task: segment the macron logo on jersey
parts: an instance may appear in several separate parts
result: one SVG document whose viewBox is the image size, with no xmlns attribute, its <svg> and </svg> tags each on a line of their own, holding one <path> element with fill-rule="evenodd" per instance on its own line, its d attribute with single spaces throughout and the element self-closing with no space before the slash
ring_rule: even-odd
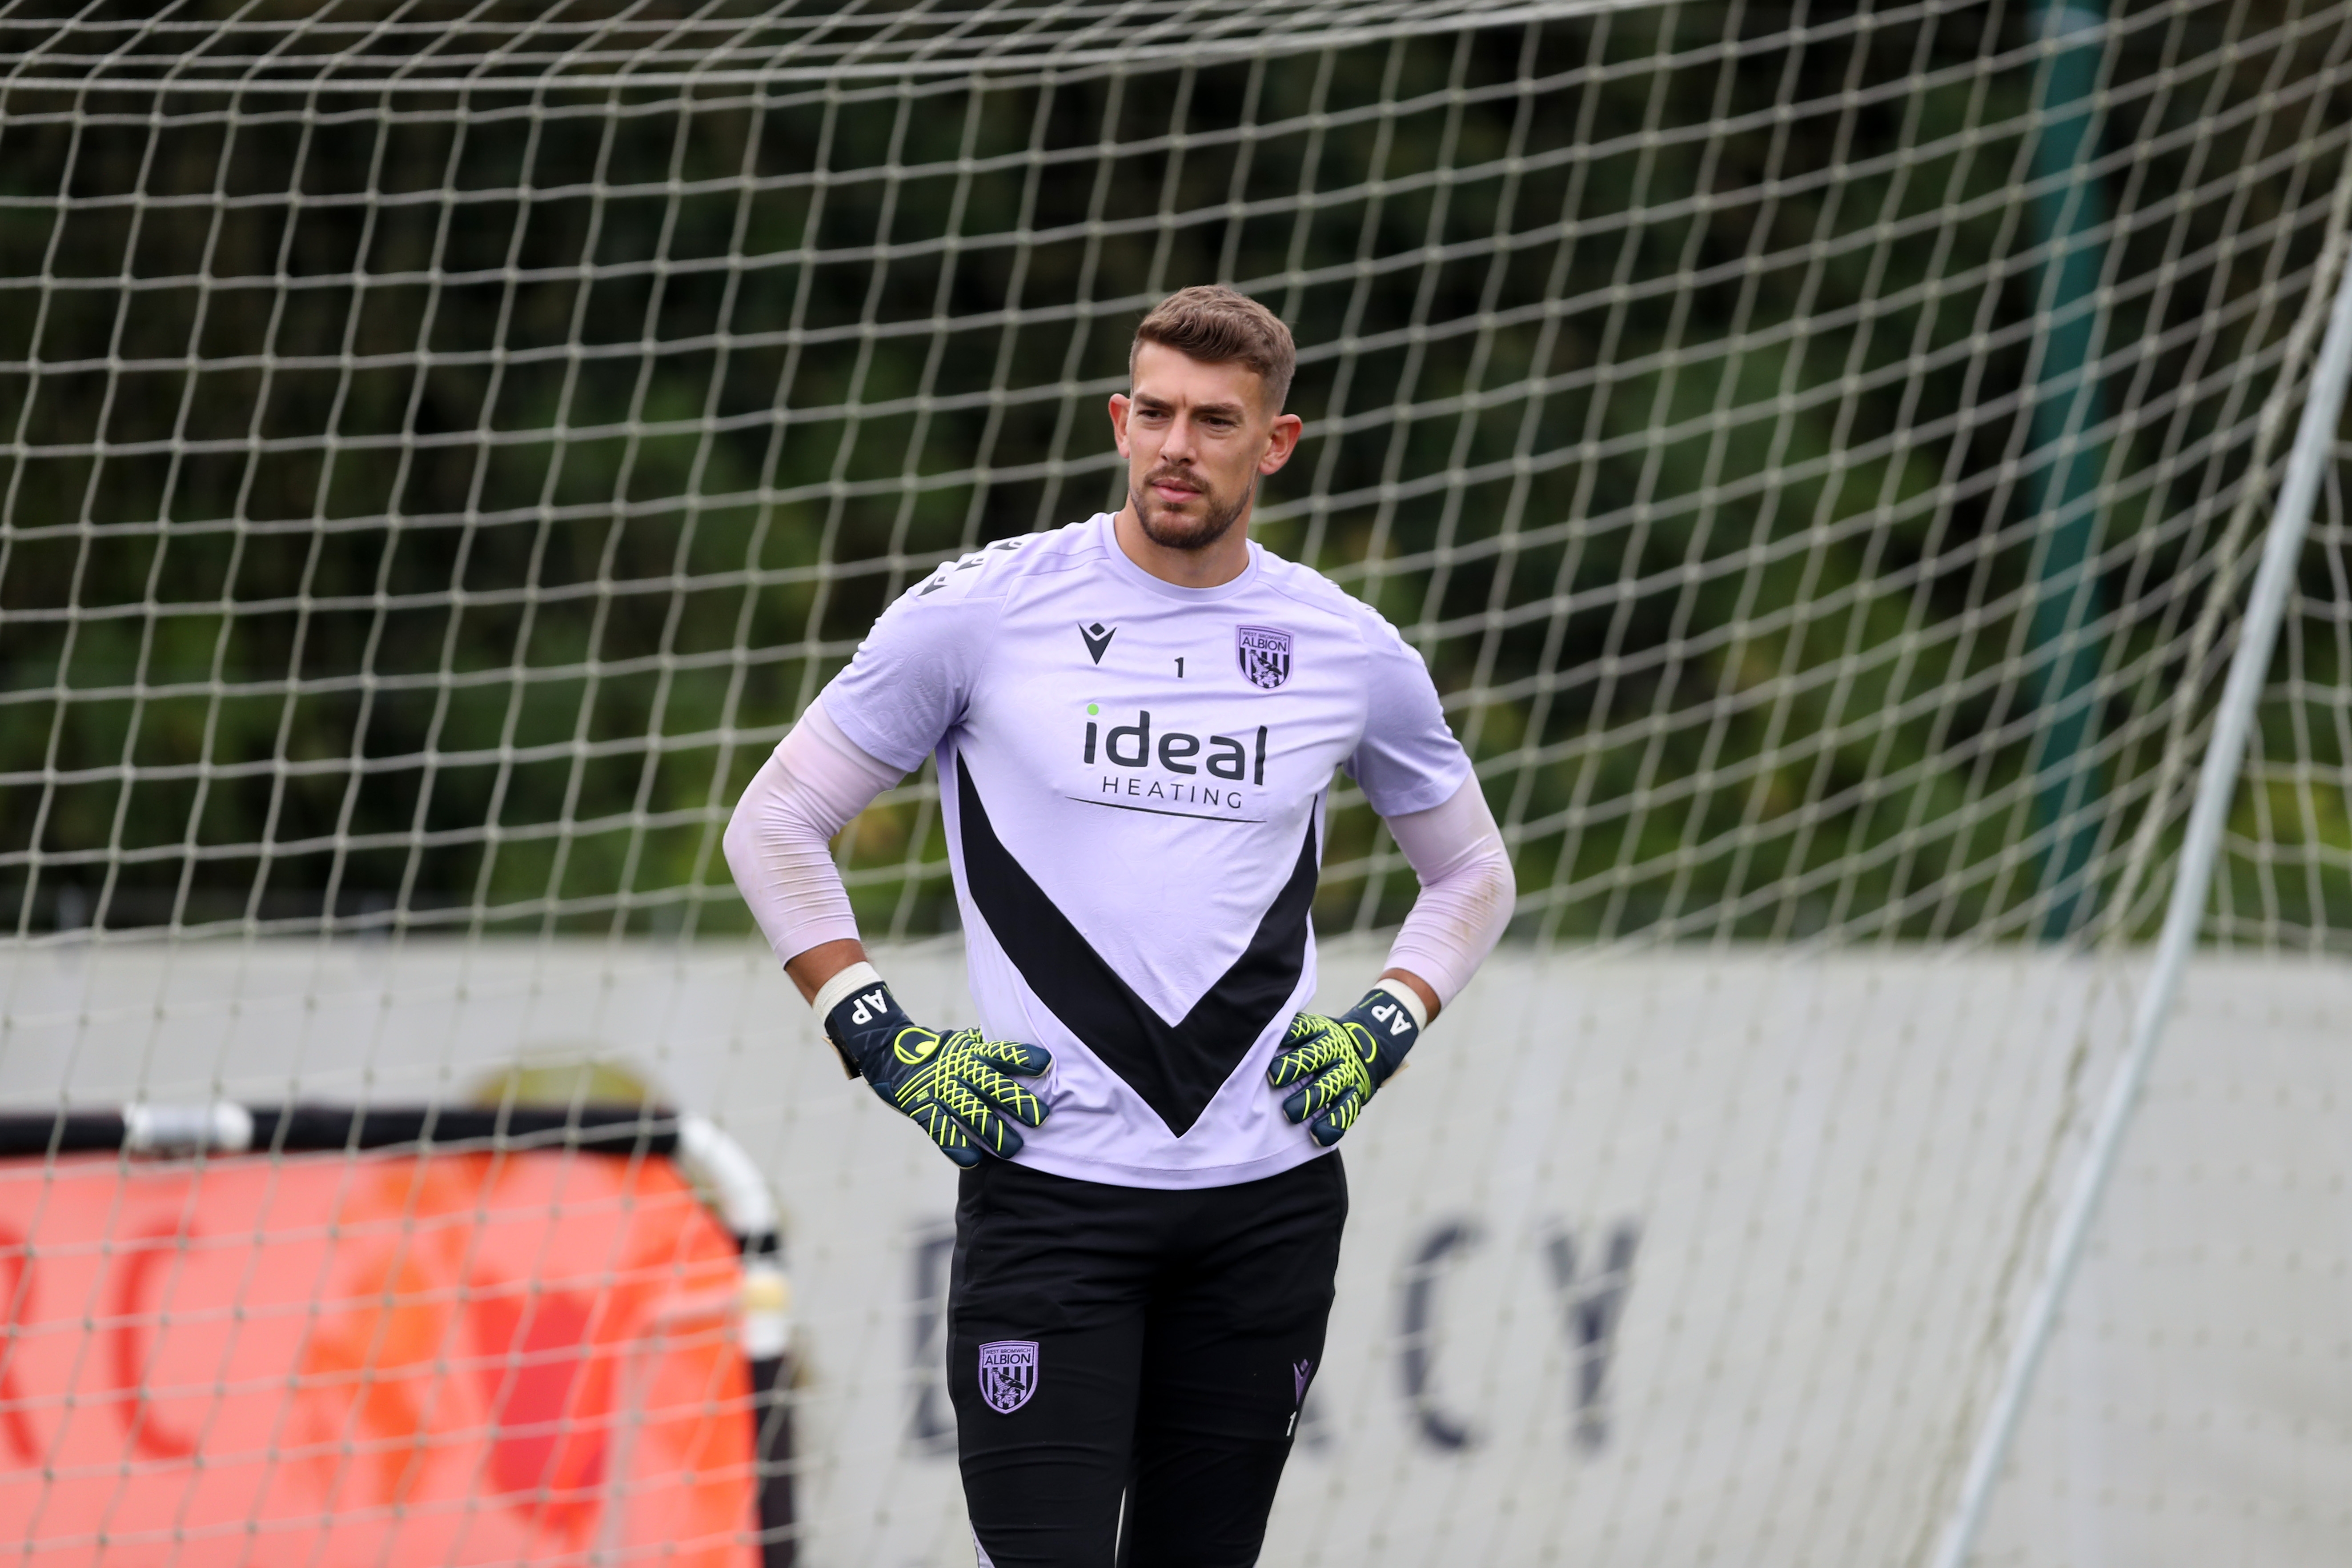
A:
<svg viewBox="0 0 2352 1568">
<path fill-rule="evenodd" d="M 1079 630 L 1093 663 L 1098 666 L 1117 631 L 1116 627 L 1107 627 L 1097 620 L 1091 626 L 1081 626 Z"/>
</svg>

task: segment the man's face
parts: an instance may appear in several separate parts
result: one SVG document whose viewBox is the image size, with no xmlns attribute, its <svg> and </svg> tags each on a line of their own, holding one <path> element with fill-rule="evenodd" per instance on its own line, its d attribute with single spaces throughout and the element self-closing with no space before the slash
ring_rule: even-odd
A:
<svg viewBox="0 0 2352 1568">
<path fill-rule="evenodd" d="M 1145 342 L 1135 353 L 1131 394 L 1112 396 L 1111 414 L 1119 450 L 1129 462 L 1129 500 L 1147 539 L 1163 548 L 1200 552 L 1224 537 L 1247 510 L 1258 478 L 1279 469 L 1297 443 L 1300 421 L 1264 407 L 1264 384 L 1255 373 L 1238 363 L 1203 363 L 1162 344 Z"/>
</svg>

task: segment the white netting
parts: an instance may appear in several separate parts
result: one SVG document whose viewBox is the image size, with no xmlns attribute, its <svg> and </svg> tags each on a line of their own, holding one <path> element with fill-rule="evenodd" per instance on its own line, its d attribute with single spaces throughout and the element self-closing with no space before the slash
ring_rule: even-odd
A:
<svg viewBox="0 0 2352 1568">
<path fill-rule="evenodd" d="M 1307 43 L 1328 47 L 1575 15 L 1606 3 L 1517 5 L 1507 0 L 1321 0 L 1278 5 L 1264 0 L 1074 0 L 961 8 L 920 1 L 826 9 L 757 0 L 711 0 L 694 7 L 613 4 L 422 7 L 329 0 L 315 6 L 208 16 L 190 7 L 130 17 L 17 5 L 1 20 L 16 84 L 79 86 L 100 79 L 231 85 L 243 91 L 310 93 L 324 82 L 408 92 L 553 81 L 661 86 L 987 73 L 1000 80 L 1008 73 L 1248 57 Z"/>
<path fill-rule="evenodd" d="M 1823 1100 L 1721 1114 L 1707 1193 L 1821 1126 L 1885 1112 L 1900 1086 L 1839 1056 L 1896 1050 L 1999 1130 L 1977 1144 L 1920 1137 L 1920 1160 L 1853 1202 L 1946 1194 L 1935 1243 L 1857 1210 L 1812 1275 L 1837 1302 L 1879 1279 L 1886 1351 L 1924 1359 L 1880 1384 L 1692 1385 L 1689 1451 L 1710 1420 L 1767 1422 L 1694 1469 L 1730 1486 L 1777 1457 L 1881 1455 L 1883 1498 L 1767 1516 L 1790 1560 L 1911 1551 L 1926 1540 L 2105 1053 L 2127 967 L 2069 967 L 2097 939 L 2149 933 L 2341 252 L 2352 12 L 2301 0 L 2157 0 L 2107 12 L 1995 3 L 1442 5 L 199 5 L 0 7 L 0 904 L 18 938 L 0 1087 L 16 1102 L 224 1094 L 445 1097 L 519 1051 L 627 1057 L 782 1169 L 829 1147 L 799 1068 L 770 1068 L 782 982 L 744 968 L 734 1024 L 667 990 L 557 1026 L 488 999 L 586 974 L 553 939 L 595 937 L 608 976 L 711 963 L 750 928 L 716 849 L 734 794 L 882 608 L 938 561 L 1117 503 L 1103 399 L 1122 385 L 1130 326 L 1171 288 L 1222 279 L 1280 310 L 1301 342 L 1298 458 L 1266 488 L 1258 535 L 1390 616 L 1425 655 L 1503 825 L 1522 885 L 1516 989 L 1492 1016 L 1531 1039 L 1533 996 L 1602 996 L 1606 978 L 1541 956 L 1656 943 L 1673 1044 L 1827 1008 Z M 2352 868 L 2340 488 L 2315 529 L 2215 893 L 2215 931 L 2261 956 L 2341 953 Z M 1520 1181 L 1639 1217 L 1644 1287 L 1810 1197 L 1695 1200 L 1649 1138 L 1673 1122 L 1600 1044 L 1615 1089 L 1562 1082 L 1557 1124 L 1579 1128 L 1573 1179 L 1479 1165 L 1466 1205 Z M 1608 1506 L 1519 1474 L 1495 1496 L 1561 1555 L 1678 1562 L 1748 1514 L 1707 1513 L 1659 1461 Z M 911 940 L 955 918 L 929 773 L 864 816 L 841 847 L 868 933 Z M 1379 932 L 1412 881 L 1358 795 L 1343 787 L 1325 857 L 1318 927 Z M 1321 1529 L 1408 1540 L 1428 1517 L 1333 1483 Z M 1795 999 L 1717 956 L 1759 941 L 1839 975 Z M 846 1276 L 900 1290 L 902 1236 L 839 1238 Z M 300 1049 L 254 1041 L 286 995 L 342 1023 Z M 891 1420 L 830 1450 L 845 1474 L 908 1464 Z M 1990 1035 L 1939 961 L 2020 988 Z M 898 1374 L 904 1318 L 845 1319 L 844 1335 Z M 37 967 L 48 949 L 106 957 L 118 995 Z M 1613 1433 L 1686 1408 L 1622 1377 Z M 223 939 L 383 936 L 319 959 Z M 1380 1146 L 1441 1188 L 1442 1140 Z M 1740 1331 L 1677 1341 L 1702 1362 L 1754 1347 Z M 1606 1225 L 1525 1265 L 1607 1256 Z M 1595 999 L 1577 1029 L 1661 1016 Z M 1776 1438 L 1767 1385 L 1810 1413 Z"/>
<path fill-rule="evenodd" d="M 2018 37 L 2027 19 L 1930 6 L 1826 16 L 1800 32 L 1709 11 L 1647 10 L 1202 65 L 1152 65 L 1004 86 L 992 78 L 408 94 L 14 89 L 5 173 L 6 754 L 19 930 L 83 909 L 96 924 L 696 927 L 741 920 L 710 846 L 734 788 L 889 595 L 940 556 L 1114 499 L 1096 405 L 1118 384 L 1127 322 L 1172 283 L 1227 276 L 1280 306 L 1300 331 L 1307 447 L 1271 489 L 1264 533 L 1378 603 L 1428 655 L 1519 852 L 1529 923 L 1546 934 L 1996 934 L 2089 911 L 2143 799 L 2184 648 L 2315 257 L 2339 145 L 2336 17 L 2202 5 L 2137 11 L 2088 52 L 2099 78 L 2069 119 L 2034 105 L 2066 51 Z M 922 792 L 860 827 L 866 910 L 896 934 L 948 920 L 935 818 Z M 1355 816 L 1342 819 L 1322 908 L 1326 927 L 1391 919 L 1402 891 Z M 2042 121 L 2091 126 L 2081 171 L 2040 172 Z M 2045 505 L 2075 524 L 2072 563 L 2046 570 Z"/>
</svg>

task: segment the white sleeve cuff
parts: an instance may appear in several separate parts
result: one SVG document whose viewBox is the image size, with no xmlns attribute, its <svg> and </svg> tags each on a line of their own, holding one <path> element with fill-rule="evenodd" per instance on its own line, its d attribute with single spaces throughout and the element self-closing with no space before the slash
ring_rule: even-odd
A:
<svg viewBox="0 0 2352 1568">
<path fill-rule="evenodd" d="M 1429 1010 L 1426 1005 L 1409 984 L 1383 980 L 1372 986 L 1373 991 L 1387 994 L 1402 1006 L 1412 1019 L 1417 1030 L 1426 1028 L 1429 1022 Z"/>
<path fill-rule="evenodd" d="M 821 1027 L 831 1012 L 852 994 L 865 986 L 884 984 L 882 978 L 871 963 L 859 962 L 848 965 L 830 978 L 819 988 L 810 1004 Z"/>
</svg>

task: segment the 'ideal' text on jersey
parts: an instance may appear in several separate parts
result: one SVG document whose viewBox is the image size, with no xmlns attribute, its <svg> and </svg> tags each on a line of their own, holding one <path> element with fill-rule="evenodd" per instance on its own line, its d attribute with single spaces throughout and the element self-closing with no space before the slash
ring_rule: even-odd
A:
<svg viewBox="0 0 2352 1568">
<path fill-rule="evenodd" d="M 1252 545 L 1250 565 L 1234 583 L 1199 591 L 1161 583 L 1125 557 L 1107 515 L 1051 532 L 1000 542 L 940 567 L 890 608 L 822 699 L 831 719 L 865 751 L 902 770 L 937 754 L 974 998 L 985 1033 L 1045 1045 L 1057 1063 L 1045 1089 L 1052 1114 L 1018 1158 L 1056 1173 L 1129 1185 L 1193 1186 L 1248 1181 L 1297 1164 L 1318 1152 L 1263 1084 L 1265 1061 L 1316 982 L 1310 920 L 1327 797 L 1336 768 L 1349 770 L 1383 816 L 1426 809 L 1448 799 L 1469 774 L 1422 660 L 1378 615 L 1318 575 Z"/>
</svg>

